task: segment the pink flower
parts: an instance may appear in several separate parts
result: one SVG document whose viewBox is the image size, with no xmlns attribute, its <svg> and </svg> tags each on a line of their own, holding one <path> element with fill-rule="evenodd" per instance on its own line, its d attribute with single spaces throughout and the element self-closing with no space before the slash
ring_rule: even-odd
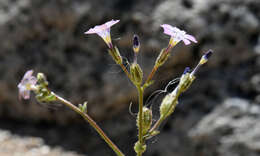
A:
<svg viewBox="0 0 260 156">
<path fill-rule="evenodd" d="M 112 48 L 113 47 L 110 34 L 110 28 L 115 24 L 119 22 L 121 20 L 115 20 L 111 19 L 113 20 L 107 22 L 104 24 L 95 26 L 95 27 L 90 29 L 86 32 L 84 33 L 87 34 L 95 34 L 95 33 L 99 35 L 105 42 L 108 46 L 110 48 Z"/>
<path fill-rule="evenodd" d="M 189 45 L 191 42 L 191 41 L 195 43 L 197 43 L 197 41 L 194 36 L 188 34 L 187 35 L 185 31 L 181 30 L 176 27 L 172 27 L 172 26 L 167 24 L 164 24 L 160 26 L 164 29 L 164 33 L 171 36 L 170 44 L 173 46 L 177 44 L 178 42 L 183 41 L 185 45 Z"/>
<path fill-rule="evenodd" d="M 19 84 L 18 83 L 19 93 L 19 99 L 23 98 L 25 99 L 29 99 L 30 97 L 30 91 L 35 89 L 36 88 L 35 84 L 36 86 L 37 81 L 36 77 L 32 76 L 33 72 L 33 70 L 28 70 L 30 71 L 27 71 L 23 77 L 23 78 Z"/>
</svg>

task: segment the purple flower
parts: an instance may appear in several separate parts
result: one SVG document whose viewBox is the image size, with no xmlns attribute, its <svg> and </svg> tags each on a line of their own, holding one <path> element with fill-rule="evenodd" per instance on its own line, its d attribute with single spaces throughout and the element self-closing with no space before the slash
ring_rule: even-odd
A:
<svg viewBox="0 0 260 156">
<path fill-rule="evenodd" d="M 28 70 L 30 71 L 27 71 L 23 77 L 23 78 L 19 84 L 18 83 L 19 93 L 19 99 L 23 98 L 25 99 L 29 99 L 30 97 L 30 91 L 35 89 L 36 88 L 35 84 L 36 86 L 37 81 L 36 77 L 32 76 L 33 72 L 33 70 Z"/>
<path fill-rule="evenodd" d="M 185 45 L 189 45 L 191 42 L 191 41 L 195 43 L 197 43 L 197 41 L 194 36 L 188 34 L 187 35 L 185 31 L 181 30 L 176 27 L 172 27 L 172 26 L 167 24 L 164 24 L 160 26 L 164 29 L 164 33 L 171 36 L 171 39 L 169 44 L 172 46 L 176 45 L 178 42 L 183 41 Z"/>
<path fill-rule="evenodd" d="M 113 20 L 107 22 L 104 24 L 95 26 L 95 27 L 90 29 L 86 32 L 84 33 L 87 34 L 95 34 L 95 33 L 99 35 L 105 42 L 108 46 L 110 48 L 112 48 L 113 47 L 110 34 L 110 28 L 115 24 L 119 22 L 121 20 L 115 20 L 111 19 Z"/>
</svg>

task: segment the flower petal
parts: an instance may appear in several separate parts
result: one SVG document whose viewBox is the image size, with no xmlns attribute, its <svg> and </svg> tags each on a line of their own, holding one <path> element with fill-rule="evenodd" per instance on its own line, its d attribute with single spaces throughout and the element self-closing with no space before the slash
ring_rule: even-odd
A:
<svg viewBox="0 0 260 156">
<path fill-rule="evenodd" d="M 25 74 L 22 80 L 27 79 L 31 77 L 33 73 L 33 70 L 28 70 Z"/>
<path fill-rule="evenodd" d="M 85 31 L 84 34 L 91 34 L 96 33 L 94 29 L 95 28 L 93 28 L 89 29 L 86 33 Z"/>
<path fill-rule="evenodd" d="M 29 81 L 30 81 L 30 83 L 31 85 L 35 85 L 37 82 L 37 78 L 33 76 L 32 76 Z"/>
<path fill-rule="evenodd" d="M 85 34 L 90 34 L 99 33 L 104 31 L 108 31 L 106 30 L 111 28 L 110 27 L 119 22 L 121 20 L 115 20 L 111 19 L 113 20 L 107 22 L 104 24 L 95 26 L 94 28 L 90 28 L 89 30 L 84 33 Z"/>
<path fill-rule="evenodd" d="M 185 45 L 189 45 L 191 43 L 188 39 L 184 39 L 181 41 L 183 41 Z"/>
<path fill-rule="evenodd" d="M 30 92 L 34 86 L 37 82 L 37 81 L 36 77 L 32 76 L 33 72 L 33 70 L 28 70 L 30 71 L 27 71 L 23 77 L 23 78 L 19 84 L 18 83 L 19 93 L 19 99 L 23 98 L 25 99 L 29 99 L 30 97 Z"/>
<path fill-rule="evenodd" d="M 191 35 L 187 34 L 186 33 L 185 38 L 195 43 L 197 43 L 197 41 L 195 37 Z"/>
<path fill-rule="evenodd" d="M 163 24 L 160 26 L 164 29 L 164 33 L 168 35 L 173 36 L 174 35 L 174 31 L 173 33 L 174 30 L 174 27 L 170 26 L 172 25 L 167 24 Z"/>
<path fill-rule="evenodd" d="M 22 92 L 22 97 L 27 100 L 28 99 L 30 98 L 30 91 L 26 90 L 27 91 Z"/>
<path fill-rule="evenodd" d="M 112 18 L 112 20 L 105 23 L 105 24 L 108 28 L 119 22 L 121 20 L 113 20 Z"/>
</svg>

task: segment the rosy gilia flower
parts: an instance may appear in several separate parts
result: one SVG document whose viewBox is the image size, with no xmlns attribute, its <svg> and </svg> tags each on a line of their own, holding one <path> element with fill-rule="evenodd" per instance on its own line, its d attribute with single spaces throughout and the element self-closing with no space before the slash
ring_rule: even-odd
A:
<svg viewBox="0 0 260 156">
<path fill-rule="evenodd" d="M 110 34 L 110 28 L 115 24 L 119 22 L 121 20 L 115 20 L 111 19 L 113 20 L 107 22 L 104 24 L 95 26 L 95 27 L 90 29 L 86 32 L 84 33 L 87 34 L 95 34 L 95 33 L 97 34 L 103 39 L 110 49 L 113 47 Z"/>
<path fill-rule="evenodd" d="M 164 33 L 171 36 L 171 38 L 169 44 L 171 47 L 175 46 L 178 42 L 183 41 L 185 45 L 188 45 L 192 42 L 190 41 L 197 43 L 197 41 L 194 36 L 188 34 L 187 35 L 185 31 L 181 30 L 176 27 L 172 27 L 172 26 L 167 24 L 164 24 L 160 26 L 164 29 Z"/>
<path fill-rule="evenodd" d="M 33 70 L 30 70 L 26 72 L 23 78 L 19 84 L 18 83 L 19 93 L 19 99 L 23 98 L 25 99 L 29 99 L 30 97 L 30 92 L 31 90 L 35 90 L 36 88 L 36 86 L 35 86 L 37 82 L 37 81 L 36 77 L 32 76 L 33 72 Z"/>
</svg>

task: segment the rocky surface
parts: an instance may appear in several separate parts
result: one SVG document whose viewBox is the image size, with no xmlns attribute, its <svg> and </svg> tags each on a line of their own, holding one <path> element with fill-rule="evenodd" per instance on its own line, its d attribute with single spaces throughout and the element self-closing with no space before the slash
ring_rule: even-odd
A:
<svg viewBox="0 0 260 156">
<path fill-rule="evenodd" d="M 43 138 L 51 152 L 57 149 L 50 147 L 61 145 L 66 149 L 70 149 L 79 153 L 97 156 L 105 153 L 113 155 L 107 147 L 88 126 L 82 128 L 83 121 L 79 116 L 65 108 L 58 105 L 37 104 L 34 100 L 18 102 L 17 85 L 26 70 L 33 69 L 37 72 L 45 72 L 53 90 L 77 104 L 87 100 L 89 104 L 89 111 L 92 116 L 100 121 L 106 131 L 116 140 L 126 153 L 133 156 L 133 150 L 124 145 L 134 144 L 136 137 L 135 123 L 128 112 L 128 106 L 131 101 L 136 104 L 136 92 L 121 70 L 116 67 L 106 51 L 106 46 L 100 38 L 94 35 L 85 36 L 83 32 L 95 25 L 103 23 L 111 19 L 121 19 L 120 23 L 111 29 L 113 41 L 120 49 L 123 55 L 131 62 L 132 58 L 131 47 L 131 37 L 135 32 L 141 37 L 141 54 L 139 58 L 140 65 L 144 68 L 145 73 L 149 72 L 160 49 L 167 45 L 169 37 L 163 34 L 159 24 L 168 23 L 180 27 L 196 37 L 200 43 L 187 46 L 180 44 L 173 49 L 173 55 L 155 76 L 158 81 L 151 87 L 147 91 L 146 97 L 156 89 L 162 89 L 168 81 L 178 76 L 186 66 L 194 67 L 200 56 L 208 49 L 213 49 L 215 53 L 208 64 L 202 68 L 190 90 L 183 96 L 173 118 L 164 126 L 162 134 L 150 142 L 147 155 L 177 155 L 181 156 L 190 155 L 196 155 L 201 152 L 205 155 L 219 155 L 229 153 L 240 155 L 236 151 L 252 153 L 257 153 L 253 146 L 258 147 L 258 143 L 253 141 L 249 133 L 232 132 L 228 140 L 222 139 L 226 134 L 215 131 L 214 124 L 209 130 L 212 136 L 217 135 L 216 142 L 202 146 L 207 152 L 200 151 L 203 142 L 196 143 L 188 133 L 198 136 L 205 135 L 196 131 L 204 121 L 204 116 L 211 112 L 226 108 L 225 104 L 216 108 L 225 99 L 232 97 L 239 97 L 258 105 L 260 101 L 260 69 L 260 28 L 260 0 L 155 0 L 145 1 L 130 0 L 126 1 L 114 0 L 87 1 L 79 0 L 58 0 L 54 1 L 40 0 L 1 0 L 0 5 L 0 49 L 0 116 L 3 121 L 8 118 L 10 122 L 0 123 L 0 128 L 4 130 L 12 130 L 10 134 L 33 135 Z M 251 117 L 250 112 L 246 111 L 240 119 L 249 120 L 245 125 L 258 120 L 258 117 Z M 41 125 L 43 121 L 48 128 L 35 128 L 32 123 Z M 47 137 L 37 134 L 47 131 L 51 128 L 53 133 L 46 133 Z M 235 124 L 228 123 L 226 127 L 236 129 Z M 60 128 L 53 125 L 53 123 L 59 123 L 65 127 Z M 62 138 L 68 134 L 72 135 L 66 141 Z M 244 134 L 242 138 L 235 138 L 237 134 Z M 16 121 L 22 122 L 16 129 Z M 230 121 L 237 120 L 230 117 L 226 116 Z M 85 139 L 77 139 L 85 135 Z M 234 108 L 227 107 L 227 111 Z M 237 151 L 237 147 L 244 148 Z M 255 144 L 249 146 L 248 142 Z M 116 132 L 114 126 L 118 127 Z M 26 124 L 26 128 L 21 128 Z"/>
<path fill-rule="evenodd" d="M 0 155 L 7 156 L 36 156 L 34 155 L 41 156 L 81 156 L 75 152 L 67 151 L 65 152 L 63 148 L 57 147 L 50 147 L 44 143 L 42 139 L 41 138 L 33 137 L 23 137 L 13 134 L 6 130 L 0 130 Z"/>
<path fill-rule="evenodd" d="M 260 120 L 260 107 L 254 104 L 250 104 L 247 100 L 236 98 L 232 98 L 224 101 L 224 103 L 216 108 L 210 113 L 202 119 L 194 129 L 190 131 L 190 135 L 196 147 L 201 147 L 198 151 L 197 155 L 210 155 L 233 156 L 241 156 L 246 155 L 251 156 L 255 156 L 259 155 L 260 147 L 260 132 L 259 134 L 260 126 L 259 122 Z"/>
</svg>

